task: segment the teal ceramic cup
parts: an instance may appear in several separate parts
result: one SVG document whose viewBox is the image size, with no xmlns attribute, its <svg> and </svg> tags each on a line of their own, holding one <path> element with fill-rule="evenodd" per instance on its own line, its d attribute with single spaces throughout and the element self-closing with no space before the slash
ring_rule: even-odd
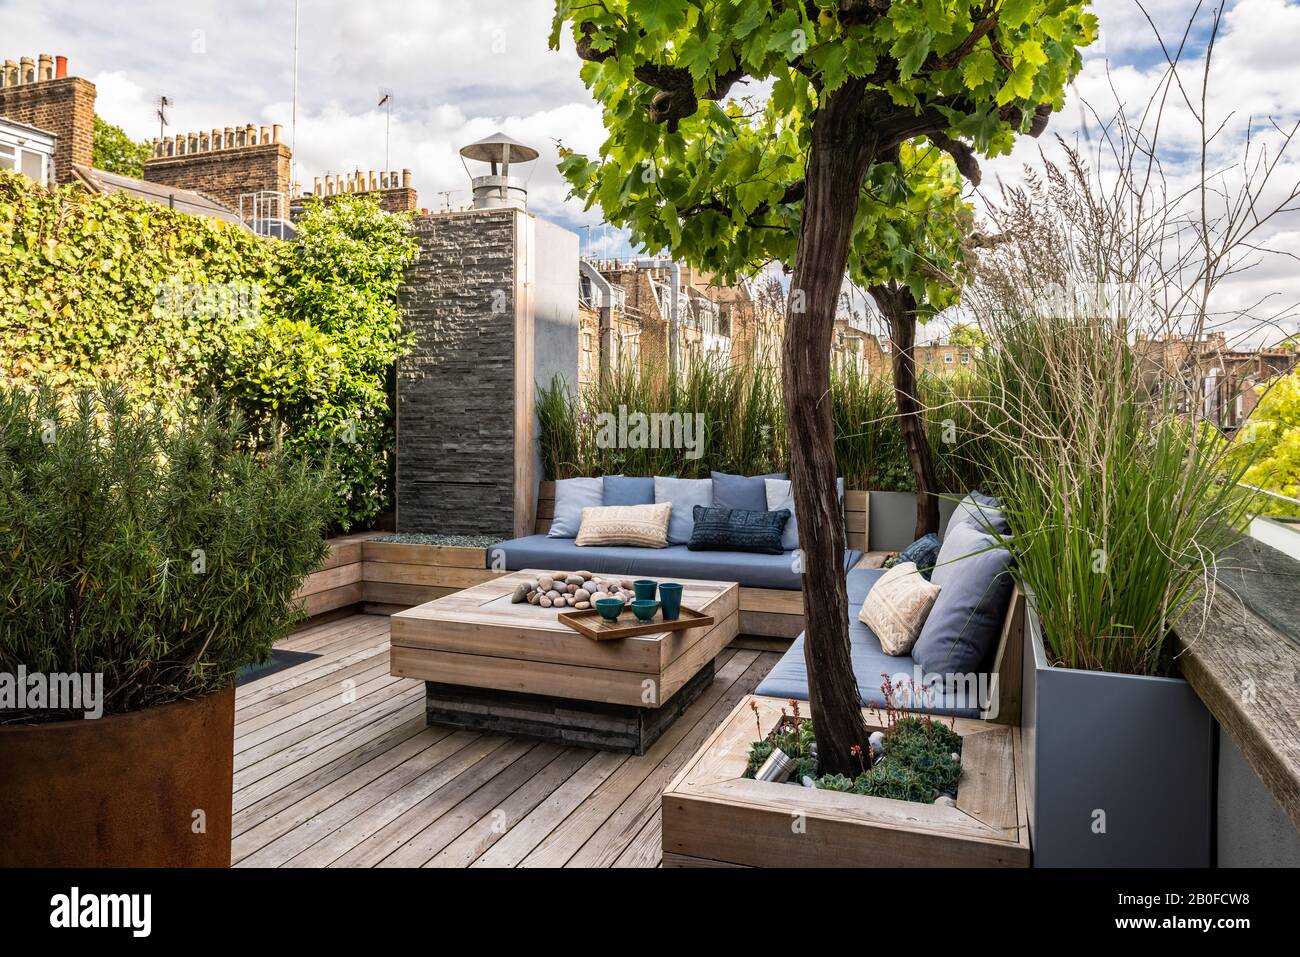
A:
<svg viewBox="0 0 1300 957">
<path fill-rule="evenodd" d="M 656 597 L 656 591 L 658 583 L 654 580 L 642 579 L 633 582 L 636 599 L 645 601 L 654 600 Z"/>
<path fill-rule="evenodd" d="M 601 598 L 596 600 L 595 605 L 601 616 L 606 620 L 612 622 L 616 621 L 624 609 L 625 603 L 623 599 L 619 598 Z"/>
<path fill-rule="evenodd" d="M 676 620 L 680 617 L 681 601 L 683 586 L 678 583 L 661 583 L 658 588 L 665 622 Z"/>
<path fill-rule="evenodd" d="M 639 621 L 648 623 L 653 620 L 655 614 L 658 610 L 661 603 L 657 600 L 650 600 L 636 599 L 631 604 L 632 610 Z"/>
</svg>

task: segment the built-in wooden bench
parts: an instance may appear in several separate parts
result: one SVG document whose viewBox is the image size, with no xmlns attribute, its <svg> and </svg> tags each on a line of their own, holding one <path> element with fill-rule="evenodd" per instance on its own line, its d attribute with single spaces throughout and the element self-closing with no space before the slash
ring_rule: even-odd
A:
<svg viewBox="0 0 1300 957">
<path fill-rule="evenodd" d="M 804 618 L 802 592 L 794 590 L 740 587 L 740 628 L 742 635 L 794 639 L 804 628 Z M 868 547 L 868 493 L 860 490 L 845 490 L 846 533 L 849 547 L 866 552 Z M 539 483 L 535 534 L 547 534 L 554 515 L 555 481 L 546 480 Z M 873 557 L 868 554 L 862 561 Z"/>
<path fill-rule="evenodd" d="M 490 579 L 495 574 L 487 568 L 487 549 L 377 541 L 385 533 L 367 532 L 330 539 L 330 555 L 318 570 L 309 575 L 297 594 L 309 618 L 356 606 L 366 613 L 387 614 L 439 598 Z M 744 587 L 740 589 L 740 627 L 742 638 L 775 639 L 760 650 L 783 647 L 804 629 L 802 591 Z M 848 489 L 845 494 L 846 527 L 848 546 L 866 552 L 868 540 L 868 492 Z M 539 482 L 535 534 L 548 533 L 554 513 L 555 482 Z M 856 567 L 881 567 L 889 552 L 867 552 Z"/>
<path fill-rule="evenodd" d="M 365 532 L 329 540 L 330 553 L 320 567 L 306 578 L 296 595 L 309 619 L 357 606 L 366 613 L 387 614 L 445 596 L 490 579 L 494 574 L 486 568 L 486 549 L 375 541 L 385 533 Z"/>
</svg>

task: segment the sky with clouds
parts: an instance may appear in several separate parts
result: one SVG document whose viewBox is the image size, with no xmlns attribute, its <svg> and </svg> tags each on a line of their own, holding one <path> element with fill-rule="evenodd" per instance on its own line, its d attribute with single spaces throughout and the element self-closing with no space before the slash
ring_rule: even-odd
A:
<svg viewBox="0 0 1300 957">
<path fill-rule="evenodd" d="M 384 168 L 386 112 L 377 106 L 383 89 L 393 90 L 389 166 L 412 169 L 423 207 L 468 204 L 468 179 L 456 149 L 500 129 L 542 151 L 529 182 L 531 209 L 581 233 L 584 251 L 599 255 L 629 253 L 625 240 L 572 200 L 554 167 L 557 143 L 594 154 L 603 138 L 599 114 L 578 78 L 579 62 L 568 40 L 559 52 L 546 49 L 552 8 L 549 0 L 351 0 L 301 0 L 297 168 L 300 182 L 310 184 L 314 175 Z M 141 140 L 157 136 L 156 99 L 165 93 L 171 100 L 169 133 L 239 125 L 282 123 L 289 136 L 293 82 L 293 0 L 43 0 L 0 0 L 0 58 L 45 53 L 68 55 L 71 72 L 97 84 L 99 114 Z M 1214 146 L 1212 160 L 1230 166 L 1252 125 L 1257 135 L 1268 117 L 1288 126 L 1300 117 L 1300 0 L 1226 0 L 1226 15 L 1214 56 L 1216 83 L 1210 93 L 1207 113 L 1227 122 Z M 1178 43 L 1196 0 L 1099 0 L 1093 0 L 1102 25 L 1102 41 L 1090 48 L 1066 110 L 1053 118 L 1050 132 L 1087 147 L 1083 103 L 1141 105 L 1156 88 L 1166 64 L 1147 17 L 1151 17 L 1169 42 Z M 1267 299 L 1266 311 L 1283 311 L 1300 299 L 1300 215 L 1293 214 L 1271 222 L 1260 238 L 1282 254 L 1264 254 L 1259 267 L 1233 285 L 1230 306 Z M 1196 132 L 1184 107 L 1175 105 L 1162 135 L 1170 152 L 1167 170 L 1176 183 L 1195 175 Z M 1019 179 L 1023 164 L 1056 147 L 1046 138 L 1022 143 L 1012 156 L 983 161 L 985 190 Z M 1299 143 L 1275 177 L 1288 185 L 1300 180 Z M 1192 62 L 1202 55 L 1206 9 L 1189 42 Z M 1282 331 L 1295 331 L 1296 317 L 1288 315 Z"/>
</svg>

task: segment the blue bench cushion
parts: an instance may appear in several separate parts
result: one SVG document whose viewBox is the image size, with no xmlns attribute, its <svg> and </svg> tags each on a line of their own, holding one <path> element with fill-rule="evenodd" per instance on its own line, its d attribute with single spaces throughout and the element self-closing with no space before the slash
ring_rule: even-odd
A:
<svg viewBox="0 0 1300 957">
<path fill-rule="evenodd" d="M 789 552 L 771 555 L 723 551 L 691 551 L 684 545 L 673 545 L 659 550 L 626 546 L 577 546 L 573 540 L 534 535 L 499 543 L 488 549 L 489 564 L 499 552 L 503 554 L 506 569 L 512 571 L 530 568 L 561 571 L 589 570 L 598 574 L 626 576 L 647 576 L 726 581 L 734 581 L 745 587 L 797 590 L 801 589 L 801 577 L 792 570 L 794 555 Z M 863 557 L 860 551 L 848 549 L 845 555 L 845 569 L 850 568 Z"/>
<path fill-rule="evenodd" d="M 846 581 L 849 607 L 849 631 L 852 667 L 864 707 L 881 708 L 886 704 L 881 686 L 887 674 L 893 681 L 902 680 L 909 689 L 926 678 L 924 674 L 918 675 L 915 661 L 909 656 L 890 656 L 885 654 L 876 635 L 857 619 L 857 612 L 871 588 L 884 573 L 884 569 L 857 569 L 848 573 Z M 804 655 L 805 636 L 801 634 L 755 690 L 758 695 L 787 699 L 808 700 L 808 679 Z M 912 710 L 947 716 L 975 718 L 980 714 L 979 688 L 956 687 L 951 689 L 936 685 L 927 690 L 923 698 L 910 700 L 905 695 L 896 702 Z"/>
</svg>

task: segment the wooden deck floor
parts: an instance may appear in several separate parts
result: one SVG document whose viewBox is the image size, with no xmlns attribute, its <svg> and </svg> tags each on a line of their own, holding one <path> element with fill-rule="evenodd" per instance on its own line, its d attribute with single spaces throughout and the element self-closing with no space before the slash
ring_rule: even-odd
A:
<svg viewBox="0 0 1300 957">
<path fill-rule="evenodd" d="M 425 725 L 422 682 L 389 676 L 387 617 L 355 615 L 296 633 L 277 647 L 317 653 L 321 656 L 238 688 L 236 716 L 233 861 L 239 866 L 485 866 L 656 867 L 661 857 L 659 797 L 670 778 L 736 704 L 776 664 L 776 653 L 727 648 L 718 658 L 715 682 L 644 756 L 629 756 Z"/>
</svg>

